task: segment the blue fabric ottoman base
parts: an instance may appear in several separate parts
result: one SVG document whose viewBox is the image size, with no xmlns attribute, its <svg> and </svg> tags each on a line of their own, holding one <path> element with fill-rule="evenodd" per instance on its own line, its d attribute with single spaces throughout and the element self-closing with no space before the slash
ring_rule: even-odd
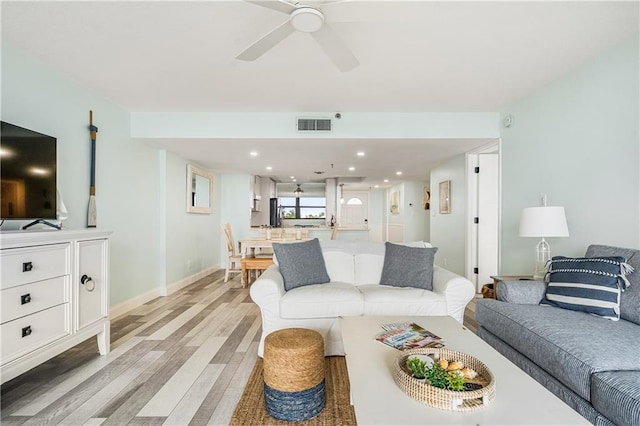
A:
<svg viewBox="0 0 640 426">
<path fill-rule="evenodd" d="M 325 408 L 325 382 L 324 380 L 317 385 L 309 389 L 295 392 L 285 392 L 274 389 L 264 383 L 264 392 L 266 411 L 273 417 L 280 420 L 291 421 L 299 421 L 311 419 L 319 414 Z"/>
</svg>

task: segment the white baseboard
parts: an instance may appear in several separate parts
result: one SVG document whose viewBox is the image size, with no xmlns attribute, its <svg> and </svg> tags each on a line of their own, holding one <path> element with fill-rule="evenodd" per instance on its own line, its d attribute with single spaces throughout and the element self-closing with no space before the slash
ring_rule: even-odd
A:
<svg viewBox="0 0 640 426">
<path fill-rule="evenodd" d="M 110 307 L 109 314 L 110 318 L 113 319 L 118 317 L 158 297 L 162 296 L 161 289 L 157 288 L 140 295 L 136 296 L 121 303 L 117 305 Z"/>
<path fill-rule="evenodd" d="M 136 296 L 110 308 L 109 313 L 110 319 L 113 319 L 123 315 L 132 310 L 158 297 L 162 297 L 167 296 L 195 282 L 221 268 L 215 266 L 206 269 L 188 277 L 186 277 L 166 287 L 154 289 L 143 294 Z"/>
<path fill-rule="evenodd" d="M 218 267 L 210 267 L 188 277 L 182 279 L 169 285 L 161 290 L 163 296 L 167 296 L 177 291 L 182 289 L 208 275 L 219 269 Z"/>
</svg>

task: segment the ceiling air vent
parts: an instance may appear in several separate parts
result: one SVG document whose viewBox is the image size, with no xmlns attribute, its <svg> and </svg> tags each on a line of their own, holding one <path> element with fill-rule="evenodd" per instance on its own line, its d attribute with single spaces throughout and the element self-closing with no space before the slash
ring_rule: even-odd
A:
<svg viewBox="0 0 640 426">
<path fill-rule="evenodd" d="M 319 119 L 315 118 L 297 118 L 297 130 L 300 132 L 330 132 L 332 129 L 332 119 L 323 118 Z"/>
</svg>

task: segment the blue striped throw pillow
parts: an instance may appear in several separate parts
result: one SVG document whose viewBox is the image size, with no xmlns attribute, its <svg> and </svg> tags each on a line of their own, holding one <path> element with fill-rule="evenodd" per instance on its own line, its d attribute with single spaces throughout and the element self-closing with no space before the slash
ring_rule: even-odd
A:
<svg viewBox="0 0 640 426">
<path fill-rule="evenodd" d="M 620 316 L 620 294 L 630 284 L 625 276 L 633 271 L 632 267 L 627 264 L 623 257 L 572 258 L 557 256 L 548 262 L 546 280 L 548 284 L 545 297 L 539 304 L 547 305 L 594 314 L 617 322 Z"/>
</svg>

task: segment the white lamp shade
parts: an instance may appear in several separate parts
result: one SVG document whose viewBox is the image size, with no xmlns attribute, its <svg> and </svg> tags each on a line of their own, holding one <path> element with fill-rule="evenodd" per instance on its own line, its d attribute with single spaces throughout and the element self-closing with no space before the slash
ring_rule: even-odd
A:
<svg viewBox="0 0 640 426">
<path fill-rule="evenodd" d="M 524 237 L 568 237 L 569 233 L 565 214 L 564 207 L 545 206 L 543 207 L 532 207 L 523 209 L 520 221 L 519 236 Z"/>
</svg>

